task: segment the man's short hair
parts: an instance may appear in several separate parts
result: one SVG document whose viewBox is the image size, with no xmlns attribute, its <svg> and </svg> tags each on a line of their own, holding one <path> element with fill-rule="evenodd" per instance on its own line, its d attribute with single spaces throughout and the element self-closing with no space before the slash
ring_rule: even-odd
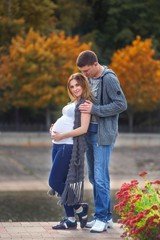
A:
<svg viewBox="0 0 160 240">
<path fill-rule="evenodd" d="M 83 67 L 87 65 L 92 65 L 96 62 L 98 62 L 98 60 L 97 56 L 93 51 L 87 50 L 82 52 L 81 52 L 78 57 L 76 63 L 78 67 Z"/>
</svg>

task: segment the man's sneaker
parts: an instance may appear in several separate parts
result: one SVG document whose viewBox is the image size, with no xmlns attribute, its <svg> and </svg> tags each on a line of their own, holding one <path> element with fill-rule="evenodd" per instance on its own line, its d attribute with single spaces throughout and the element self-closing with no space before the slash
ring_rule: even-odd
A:
<svg viewBox="0 0 160 240">
<path fill-rule="evenodd" d="M 96 220 L 91 220 L 93 221 L 87 222 L 88 223 L 84 226 L 87 228 L 92 228 Z"/>
<path fill-rule="evenodd" d="M 90 231 L 92 233 L 99 233 L 105 231 L 106 231 L 106 223 L 98 220 L 96 220 L 93 226 Z"/>
<path fill-rule="evenodd" d="M 113 222 L 112 217 L 111 219 L 107 221 L 106 226 L 106 228 L 112 228 L 113 226 Z"/>
<path fill-rule="evenodd" d="M 72 229 L 76 229 L 77 227 L 77 221 L 73 222 L 69 221 L 68 218 L 66 218 L 62 220 L 58 225 L 54 226 L 52 226 L 52 229 L 61 230 Z"/>
<path fill-rule="evenodd" d="M 113 226 L 113 222 L 112 217 L 111 219 L 107 221 L 106 226 L 106 230 L 108 228 L 112 228 Z M 87 228 L 92 228 L 96 220 L 93 220 L 89 222 L 84 226 Z"/>
<path fill-rule="evenodd" d="M 88 220 L 88 210 L 89 208 L 87 203 L 82 203 L 81 205 L 83 209 L 83 211 L 79 213 L 76 213 L 79 219 L 81 229 L 82 228 L 84 228 Z"/>
</svg>

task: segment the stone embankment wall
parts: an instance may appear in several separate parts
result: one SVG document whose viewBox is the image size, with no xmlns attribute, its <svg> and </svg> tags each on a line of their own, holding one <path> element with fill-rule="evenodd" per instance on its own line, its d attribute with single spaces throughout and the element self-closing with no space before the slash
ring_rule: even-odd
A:
<svg viewBox="0 0 160 240">
<path fill-rule="evenodd" d="M 12 146 L 22 146 L 48 146 L 52 145 L 49 133 L 45 132 L 36 132 L 38 133 L 29 132 L 25 133 L 21 132 L 0 132 L 0 144 L 1 146 L 5 145 Z M 128 134 L 119 133 L 115 146 L 117 147 L 126 146 L 153 146 L 160 146 L 160 134 L 134 134 L 126 133 Z"/>
</svg>

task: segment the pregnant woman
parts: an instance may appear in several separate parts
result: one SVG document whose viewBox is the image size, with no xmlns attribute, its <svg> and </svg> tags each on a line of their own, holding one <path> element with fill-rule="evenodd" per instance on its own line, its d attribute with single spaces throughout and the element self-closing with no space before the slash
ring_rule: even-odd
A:
<svg viewBox="0 0 160 240">
<path fill-rule="evenodd" d="M 75 215 L 77 215 L 80 222 L 81 229 L 86 225 L 88 217 L 88 203 L 80 203 L 83 199 L 83 191 L 84 169 L 84 156 L 86 149 L 85 133 L 87 132 L 89 126 L 90 120 L 90 114 L 86 113 L 81 113 L 79 109 L 79 105 L 92 98 L 89 85 L 88 80 L 85 76 L 80 73 L 75 73 L 70 76 L 67 83 L 67 89 L 71 102 L 62 109 L 62 116 L 51 126 L 50 131 L 53 144 L 52 153 L 52 167 L 50 172 L 49 181 L 49 185 L 53 190 L 57 192 L 60 197 L 59 203 L 64 206 L 66 216 L 58 225 L 51 227 L 54 229 L 77 229 L 77 223 Z"/>
</svg>

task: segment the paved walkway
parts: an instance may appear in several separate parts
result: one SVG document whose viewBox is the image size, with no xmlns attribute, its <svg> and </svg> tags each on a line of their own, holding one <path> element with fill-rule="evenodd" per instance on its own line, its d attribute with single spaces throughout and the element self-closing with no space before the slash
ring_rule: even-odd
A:
<svg viewBox="0 0 160 240">
<path fill-rule="evenodd" d="M 78 227 L 78 229 L 76 230 L 52 230 L 51 226 L 57 223 L 49 222 L 1 222 L 0 225 L 0 239 L 5 240 L 12 240 L 10 239 L 17 240 L 69 240 L 87 240 L 99 240 L 103 239 L 110 240 L 114 240 L 123 239 L 119 236 L 122 234 L 122 229 L 121 229 L 119 224 L 115 223 L 113 228 L 108 230 L 107 232 L 99 233 L 90 233 L 89 229 L 82 229 Z"/>
</svg>

